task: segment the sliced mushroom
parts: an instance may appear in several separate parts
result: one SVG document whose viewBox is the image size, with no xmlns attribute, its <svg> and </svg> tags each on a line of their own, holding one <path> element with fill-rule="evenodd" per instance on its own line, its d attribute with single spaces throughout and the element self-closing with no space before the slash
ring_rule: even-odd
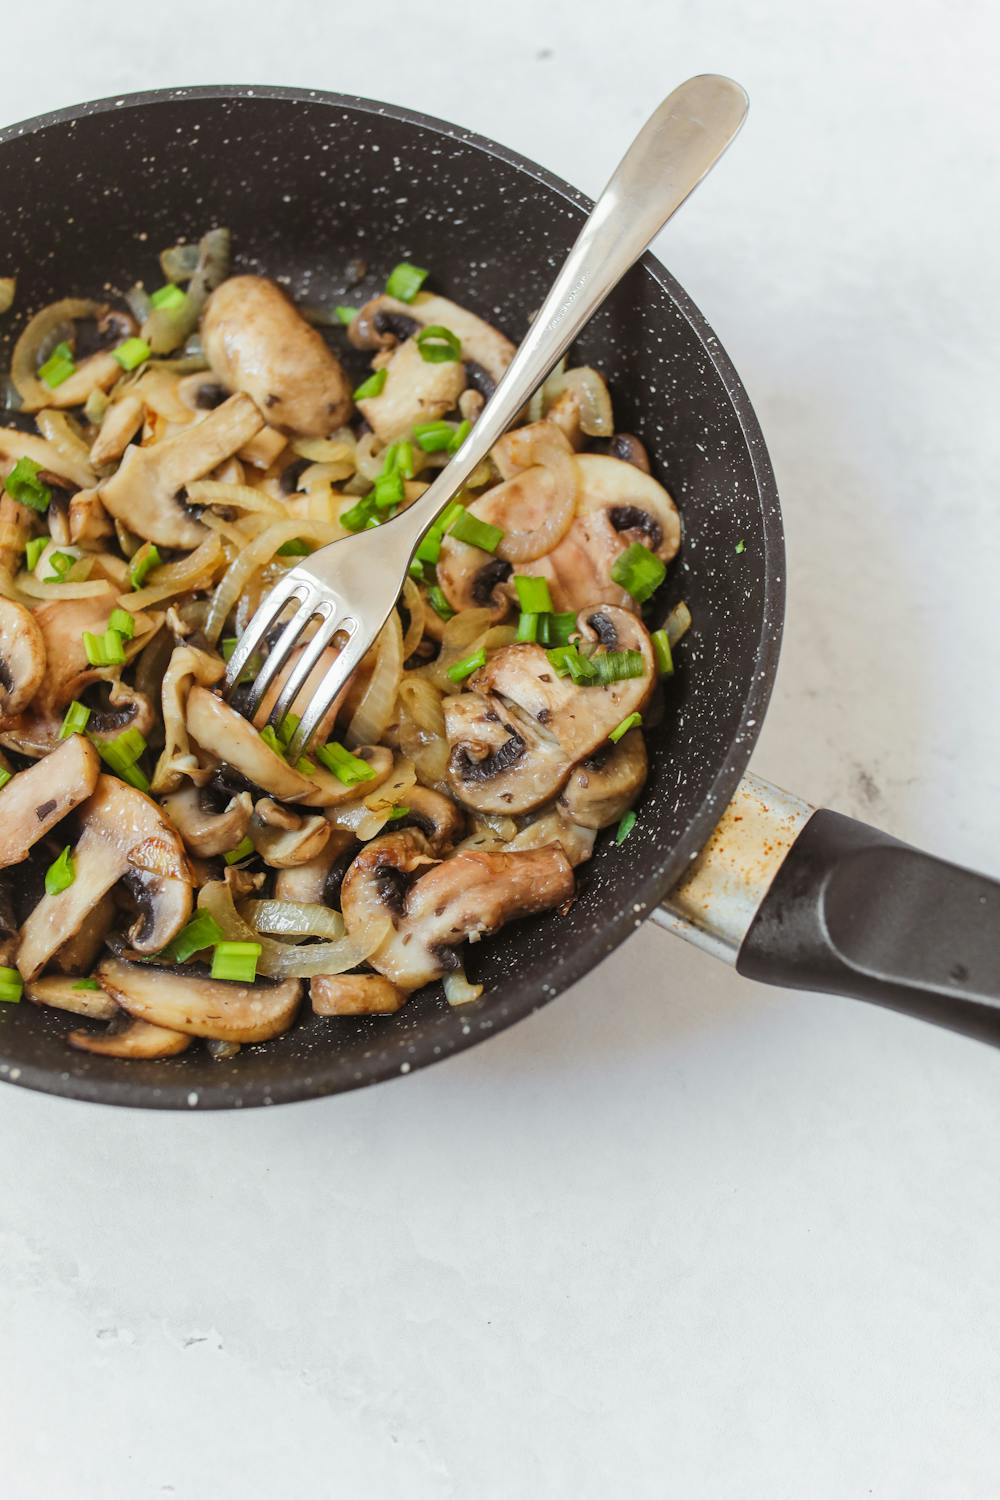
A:
<svg viewBox="0 0 1000 1500">
<path fill-rule="evenodd" d="M 646 474 L 651 474 L 651 466 L 645 446 L 639 438 L 632 434 L 621 432 L 615 434 L 607 440 L 607 455 L 632 465 Z"/>
<path fill-rule="evenodd" d="M 295 818 L 296 826 L 289 828 L 273 827 L 256 815 L 252 821 L 250 833 L 255 849 L 270 867 L 280 869 L 307 864 L 319 855 L 328 841 L 332 831 L 331 825 L 321 813 L 313 816 Z"/>
<path fill-rule="evenodd" d="M 288 445 L 288 437 L 273 427 L 266 426 L 252 439 L 238 451 L 238 458 L 258 469 L 267 471 Z M 234 477 L 227 482 L 239 483 L 243 481 Z M 219 478 L 224 479 L 220 473 Z"/>
<path fill-rule="evenodd" d="M 130 871 L 142 877 L 139 883 L 140 915 L 128 934 L 133 947 L 144 953 L 153 952 L 176 936 L 190 916 L 192 874 L 180 837 L 154 801 L 113 776 L 98 776 L 96 790 L 78 812 L 82 831 L 73 851 L 74 883 L 57 894 L 43 896 L 22 927 L 18 967 L 26 980 L 34 979 L 55 952 L 75 934 L 102 897 Z"/>
<path fill-rule="evenodd" d="M 25 985 L 25 995 L 33 1003 L 100 1020 L 111 1020 L 119 1014 L 119 1007 L 101 988 L 80 987 L 81 980 L 79 975 L 60 974 L 41 977 Z"/>
<path fill-rule="evenodd" d="M 596 830 L 618 822 L 623 814 L 633 803 L 644 785 L 648 768 L 648 760 L 643 732 L 637 728 L 630 731 L 615 745 L 608 743 L 574 768 L 559 800 L 559 807 L 571 822 Z"/>
<path fill-rule="evenodd" d="M 325 436 L 346 423 L 351 413 L 351 388 L 343 369 L 318 332 L 306 322 L 280 288 L 271 280 L 254 276 L 236 276 L 225 281 L 214 292 L 202 317 L 201 332 L 205 354 L 215 374 L 228 388 L 246 393 L 266 415 L 268 423 L 306 435 Z"/>
<path fill-rule="evenodd" d="M 235 794 L 221 811 L 217 809 L 212 797 L 205 789 L 191 785 L 166 797 L 163 803 L 164 810 L 180 834 L 188 851 L 202 858 L 210 858 L 235 849 L 246 835 L 253 809 L 252 799 L 247 791 Z"/>
<path fill-rule="evenodd" d="M 180 645 L 173 650 L 162 679 L 161 697 L 165 743 L 152 777 L 152 791 L 157 794 L 176 790 L 187 775 L 200 784 L 209 778 L 200 776 L 198 762 L 190 747 L 186 722 L 187 697 L 193 684 L 199 684 L 206 688 L 217 684 L 225 674 L 225 665 L 221 658 L 189 645 Z"/>
<path fill-rule="evenodd" d="M 319 691 L 324 678 L 337 659 L 340 650 L 332 646 L 324 650 L 290 706 L 290 712 L 302 717 Z M 260 729 L 266 724 L 279 697 L 307 645 L 303 645 L 290 653 L 287 661 L 269 685 L 254 716 L 253 722 Z M 350 678 L 317 727 L 317 743 L 323 743 L 332 736 L 334 725 L 351 685 Z"/>
<path fill-rule="evenodd" d="M 121 378 L 123 371 L 121 366 L 110 351 L 101 350 L 79 361 L 70 375 L 54 388 L 44 387 L 43 405 L 48 408 L 65 409 L 85 404 L 89 396 L 96 391 L 107 391 Z M 39 403 L 30 399 L 23 403 L 22 410 L 32 412 L 39 410 Z"/>
<path fill-rule="evenodd" d="M 69 1046 L 96 1055 L 128 1060 L 157 1060 L 177 1055 L 187 1050 L 191 1043 L 191 1036 L 142 1020 L 131 1019 L 119 1028 L 114 1026 L 103 1034 L 80 1030 L 71 1031 L 67 1036 Z"/>
<path fill-rule="evenodd" d="M 87 489 L 93 482 L 93 471 L 89 462 L 75 456 L 68 450 L 64 451 L 47 440 L 34 434 L 24 433 L 20 429 L 0 427 L 0 469 L 7 471 L 23 456 L 39 464 L 40 469 L 79 489 Z"/>
<path fill-rule="evenodd" d="M 315 976 L 310 983 L 312 1008 L 316 1014 L 327 1016 L 370 1014 L 390 1014 L 400 1009 L 407 999 L 406 994 L 388 979 L 379 974 L 344 974 L 335 976 Z"/>
<path fill-rule="evenodd" d="M 510 852 L 538 849 L 554 844 L 559 844 L 570 863 L 574 868 L 591 857 L 596 839 L 596 831 L 571 821 L 559 811 L 550 809 L 521 830 L 505 847 Z"/>
<path fill-rule="evenodd" d="M 67 517 L 69 540 L 74 545 L 97 542 L 114 535 L 114 526 L 103 506 L 96 488 L 80 491 L 70 498 Z"/>
<path fill-rule="evenodd" d="M 451 798 L 437 791 L 415 784 L 405 792 L 407 814 L 393 822 L 395 829 L 415 827 L 425 835 L 434 854 L 441 855 L 460 840 L 465 832 L 466 816 Z"/>
<path fill-rule="evenodd" d="M 94 746 L 80 734 L 68 737 L 53 753 L 11 778 L 0 791 L 0 868 L 18 864 L 26 859 L 32 846 L 73 809 L 86 801 L 94 791 L 98 778 L 100 761 Z"/>
<path fill-rule="evenodd" d="M 43 681 L 46 670 L 45 640 L 31 612 L 23 606 L 9 599 L 0 597 L 0 722 L 8 721 L 17 716 L 31 701 Z"/>
<path fill-rule="evenodd" d="M 302 983 L 297 978 L 276 982 L 259 979 L 251 985 L 212 979 L 192 966 L 163 969 L 109 957 L 101 964 L 96 978 L 126 1012 L 138 1018 L 185 1034 L 226 1041 L 253 1043 L 265 1041 L 286 1031 L 293 1021 L 301 999 Z"/>
<path fill-rule="evenodd" d="M 73 975 L 90 972 L 103 949 L 105 941 L 117 919 L 117 910 L 113 895 L 109 892 L 105 894 L 87 916 L 75 934 L 57 950 L 50 960 L 50 966 L 63 974 Z"/>
<path fill-rule="evenodd" d="M 98 467 L 116 462 L 121 458 L 129 444 L 142 426 L 145 416 L 144 401 L 137 394 L 129 394 L 109 406 L 102 421 L 100 430 L 90 449 L 90 457 L 92 464 Z"/>
<path fill-rule="evenodd" d="M 12 968 L 15 964 L 20 941 L 15 905 L 13 880 L 11 874 L 0 874 L 0 965 Z"/>
<path fill-rule="evenodd" d="M 33 612 L 33 619 L 44 640 L 47 673 L 33 703 L 42 712 L 60 710 L 91 683 L 117 675 L 114 669 L 93 666 L 88 660 L 84 642 L 84 632 L 99 634 L 106 628 L 109 616 L 116 603 L 114 590 L 109 587 L 107 593 L 76 600 L 58 600 L 38 606 Z M 160 613 L 138 613 L 134 615 L 134 637 L 125 643 L 127 660 L 131 658 L 149 642 L 162 620 Z"/>
<path fill-rule="evenodd" d="M 450 695 L 443 700 L 446 734 L 450 750 L 447 775 L 450 786 L 461 803 L 480 812 L 526 813 L 550 800 L 560 791 L 570 768 L 560 746 L 529 718 L 497 697 L 470 692 Z"/>
<path fill-rule="evenodd" d="M 196 546 L 206 537 L 206 530 L 177 499 L 180 491 L 224 462 L 255 435 L 263 425 L 262 416 L 248 396 L 238 393 L 199 421 L 148 447 L 129 446 L 116 473 L 100 486 L 100 498 L 106 509 L 138 535 L 159 545 L 188 549 Z"/>
<path fill-rule="evenodd" d="M 387 445 L 409 434 L 414 425 L 435 420 L 454 408 L 466 383 L 465 368 L 460 361 L 430 362 L 425 360 L 415 340 L 407 340 L 394 351 L 385 366 L 386 380 L 378 395 L 360 399 L 357 406 L 380 442 Z"/>
<path fill-rule="evenodd" d="M 508 582 L 514 570 L 511 563 L 493 556 L 479 548 L 457 540 L 449 535 L 444 538 L 436 571 L 437 580 L 451 608 L 456 611 L 473 608 L 490 608 L 492 623 L 500 623 L 510 613 L 514 596 Z M 432 610 L 427 613 L 427 620 L 434 625 L 440 618 Z"/>
<path fill-rule="evenodd" d="M 87 726 L 88 736 L 97 742 L 116 738 L 128 728 L 136 729 L 145 739 L 149 737 L 155 725 L 155 710 L 149 698 L 119 678 L 112 678 L 107 685 L 107 702 L 94 702 L 95 689 L 85 696 L 91 711 Z"/>
<path fill-rule="evenodd" d="M 298 802 L 316 796 L 317 785 L 291 766 L 267 745 L 252 725 L 219 697 L 198 685 L 193 685 L 187 697 L 186 722 L 188 733 L 204 751 L 231 766 L 253 785 L 283 800 Z"/>
<path fill-rule="evenodd" d="M 17 502 L 5 490 L 0 493 L 0 569 L 12 578 L 21 566 L 25 547 L 33 532 L 32 512 L 26 507 Z M 0 471 L 5 467 L 0 460 Z"/>
<path fill-rule="evenodd" d="M 375 916 L 389 914 L 394 929 L 369 960 L 372 966 L 405 991 L 419 988 L 460 965 L 453 949 L 468 938 L 492 934 L 513 918 L 542 912 L 569 900 L 575 891 L 572 869 L 559 845 L 518 853 L 464 850 L 437 864 L 433 861 L 427 841 L 417 830 L 405 830 L 372 840 L 355 859 L 342 884 L 342 909 L 349 932 L 362 930 Z"/>
<path fill-rule="evenodd" d="M 349 326 L 348 337 L 357 348 L 386 348 L 411 337 L 423 326 L 437 325 L 446 327 L 461 341 L 463 362 L 477 368 L 468 372 L 470 380 L 480 389 L 478 372 L 482 371 L 492 388 L 500 379 L 513 357 L 516 348 L 506 337 L 484 320 L 450 300 L 430 293 L 418 293 L 411 303 L 404 303 L 386 295 L 381 295 L 366 303 Z M 482 392 L 490 395 L 491 388 Z"/>
<path fill-rule="evenodd" d="M 330 837 L 317 856 L 308 862 L 297 866 L 279 869 L 275 878 L 274 893 L 275 900 L 305 904 L 326 904 L 334 907 L 338 904 L 340 879 L 347 868 L 347 856 L 352 855 L 357 846 L 357 840 L 349 831 L 332 828 Z"/>
</svg>

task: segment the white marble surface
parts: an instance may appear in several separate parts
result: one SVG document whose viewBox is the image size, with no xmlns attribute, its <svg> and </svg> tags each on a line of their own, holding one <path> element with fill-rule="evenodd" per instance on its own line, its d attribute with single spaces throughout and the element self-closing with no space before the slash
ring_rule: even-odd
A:
<svg viewBox="0 0 1000 1500">
<path fill-rule="evenodd" d="M 979 1500 L 1000 1492 L 998 1244 L 1000 1240 L 1000 1054 L 852 1002 L 757 989 L 650 929 L 540 1016 L 455 1061 L 373 1092 L 270 1112 L 210 1117 L 141 1116 L 0 1090 L 0 1489 L 6 1500 L 254 1500 L 269 1497 L 696 1497 L 700 1500 Z M 643 113 L 690 71 L 727 70 L 750 88 L 752 119 L 734 152 L 661 243 L 662 254 L 714 323 L 756 399 L 783 490 L 791 567 L 784 663 L 755 767 L 777 780 L 968 863 L 1000 868 L 995 835 L 1000 744 L 996 612 L 1000 544 L 997 245 L 1000 234 L 996 117 L 998 21 L 990 3 L 619 0 L 434 7 L 324 3 L 47 4 L 4 8 L 2 116 L 11 120 L 86 97 L 185 81 L 298 82 L 383 96 L 466 122 L 595 191 Z"/>
</svg>

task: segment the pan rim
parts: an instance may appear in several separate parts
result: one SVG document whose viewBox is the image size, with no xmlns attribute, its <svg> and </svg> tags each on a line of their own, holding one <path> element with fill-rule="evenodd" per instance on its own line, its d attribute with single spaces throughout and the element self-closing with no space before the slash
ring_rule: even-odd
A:
<svg viewBox="0 0 1000 1500">
<path fill-rule="evenodd" d="M 122 1078 L 95 1077 L 0 1059 L 0 1081 L 73 1099 L 129 1107 L 173 1109 L 242 1108 L 303 1101 L 387 1081 L 459 1053 L 527 1017 L 590 972 L 627 938 L 661 902 L 709 837 L 750 760 L 771 695 L 780 651 L 785 605 L 784 535 L 776 480 L 760 425 L 741 379 L 706 318 L 663 264 L 648 251 L 637 263 L 667 295 L 690 328 L 718 376 L 742 434 L 753 471 L 761 515 L 764 550 L 764 593 L 752 680 L 748 683 L 738 727 L 722 764 L 678 839 L 649 863 L 627 909 L 606 920 L 596 954 L 588 943 L 564 955 L 545 983 L 526 990 L 500 1014 L 486 1018 L 484 1024 L 464 1026 L 447 1049 L 426 1034 L 408 1038 L 405 1052 L 382 1052 L 358 1077 L 326 1076 L 321 1063 L 312 1063 L 299 1074 L 270 1083 L 250 1075 L 238 1090 L 223 1082 L 193 1088 L 181 1071 L 164 1071 L 162 1085 L 140 1083 L 123 1072 Z M 236 84 L 183 86 L 115 95 L 54 110 L 0 129 L 0 150 L 10 141 L 93 116 L 186 101 L 274 99 L 372 114 L 433 132 L 506 163 L 586 214 L 593 201 L 573 186 L 530 159 L 478 133 L 415 110 L 357 96 L 289 86 Z"/>
</svg>

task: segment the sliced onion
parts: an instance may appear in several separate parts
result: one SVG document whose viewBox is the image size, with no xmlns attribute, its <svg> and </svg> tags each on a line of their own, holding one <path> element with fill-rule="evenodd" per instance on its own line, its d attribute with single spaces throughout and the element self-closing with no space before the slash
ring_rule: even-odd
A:
<svg viewBox="0 0 1000 1500">
<path fill-rule="evenodd" d="M 63 325 L 79 319 L 99 317 L 102 305 L 89 299 L 67 298 L 46 306 L 31 318 L 18 339 L 13 351 L 11 366 L 11 379 L 26 408 L 36 410 L 47 406 L 51 399 L 51 390 L 37 377 L 37 369 L 44 356 L 43 352 L 48 338 Z"/>
<path fill-rule="evenodd" d="M 288 945 L 260 933 L 240 916 L 235 907 L 229 886 L 223 881 L 213 881 L 203 886 L 198 895 L 198 908 L 207 912 L 217 921 L 225 940 L 260 943 L 261 951 L 257 966 L 258 973 L 271 978 L 309 977 L 319 974 L 337 974 L 355 968 L 379 947 L 389 933 L 391 922 L 387 916 L 365 924 L 365 929 L 331 942 L 303 945 Z"/>
<path fill-rule="evenodd" d="M 611 399 L 606 383 L 598 371 L 588 366 L 574 368 L 552 376 L 546 382 L 544 388 L 544 402 L 546 411 L 563 392 L 571 391 L 575 394 L 579 408 L 581 429 L 587 436 L 610 437 L 614 431 L 614 419 Z"/>
<path fill-rule="evenodd" d="M 67 479 L 79 489 L 89 489 L 93 483 L 93 470 L 88 461 L 86 468 L 77 461 L 59 452 L 50 442 L 33 433 L 23 433 L 14 429 L 0 428 L 0 461 L 7 459 L 14 461 L 21 457 L 27 457 L 38 463 L 41 469 L 49 470 L 58 477 Z"/>
<path fill-rule="evenodd" d="M 254 488 L 249 485 L 203 480 L 192 483 L 187 486 L 188 501 L 195 505 L 224 506 L 251 512 L 261 512 L 281 518 L 287 518 L 287 512 L 281 502 L 263 490 Z"/>
<path fill-rule="evenodd" d="M 377 836 L 390 820 L 392 807 L 406 804 L 406 793 L 416 782 L 416 768 L 408 759 L 397 759 L 388 779 L 365 797 L 326 809 L 327 819 L 336 827 L 353 834 L 362 841 L 367 841 Z"/>
<path fill-rule="evenodd" d="M 167 281 L 180 282 L 187 282 L 197 269 L 199 257 L 199 246 L 194 243 L 179 243 L 162 251 L 159 258 L 162 271 Z"/>
<path fill-rule="evenodd" d="M 480 983 L 473 983 L 468 980 L 463 969 L 445 973 L 442 981 L 444 992 L 448 1003 L 452 1006 L 458 1006 L 480 999 L 485 987 Z"/>
<path fill-rule="evenodd" d="M 342 533 L 340 529 L 311 519 L 294 519 L 274 524 L 255 538 L 232 562 L 218 585 L 205 625 L 205 636 L 212 644 L 217 640 L 233 607 L 245 590 L 253 574 L 270 562 L 277 550 L 286 542 L 299 538 L 321 545 L 337 539 Z"/>
<path fill-rule="evenodd" d="M 394 609 L 376 642 L 377 657 L 374 670 L 347 729 L 346 740 L 348 746 L 373 745 L 379 742 L 392 718 L 402 674 L 403 652 L 402 632 L 398 614 Z"/>
<path fill-rule="evenodd" d="M 403 640 L 402 658 L 405 663 L 420 644 L 424 632 L 426 607 L 424 597 L 412 579 L 406 578 L 403 590 L 403 602 L 409 616 L 409 623 Z"/>
<path fill-rule="evenodd" d="M 267 517 L 248 515 L 236 523 L 228 521 L 209 510 L 205 510 L 200 517 L 201 523 L 210 531 L 218 535 L 228 544 L 227 563 L 238 555 L 252 538 L 268 525 Z"/>
<path fill-rule="evenodd" d="M 512 563 L 530 562 L 553 550 L 567 533 L 575 515 L 578 489 L 578 473 L 573 453 L 563 439 L 540 429 L 529 436 L 523 447 L 528 466 L 538 466 L 544 470 L 551 496 L 549 513 L 541 526 L 531 531 L 506 531 L 497 548 L 497 554 L 503 559 Z M 488 492 L 494 501 L 500 493 L 499 489 Z M 520 476 L 516 476 L 506 484 L 517 485 Z"/>
<path fill-rule="evenodd" d="M 222 546 L 218 536 L 212 534 L 192 552 L 182 559 L 155 569 L 149 576 L 147 586 L 142 590 L 122 594 L 119 602 L 131 612 L 145 609 L 177 594 L 208 586 L 222 557 Z"/>
<path fill-rule="evenodd" d="M 281 936 L 314 936 L 334 940 L 344 937 L 346 929 L 341 913 L 321 904 L 270 900 L 254 900 L 243 903 L 241 914 L 256 932 Z"/>
<path fill-rule="evenodd" d="M 75 475 L 90 475 L 86 488 L 97 484 L 97 477 L 90 460 L 89 445 L 83 440 L 78 425 L 67 412 L 47 409 L 36 413 L 36 423 L 44 438 L 51 443 L 57 453 L 73 466 Z"/>
<path fill-rule="evenodd" d="M 431 787 L 441 787 L 445 781 L 450 748 L 446 737 L 441 693 L 432 682 L 414 673 L 404 674 L 399 691 L 399 742 L 401 750 L 414 764 L 418 781 Z"/>
<path fill-rule="evenodd" d="M 195 329 L 209 295 L 229 273 L 231 238 L 228 228 L 216 228 L 207 232 L 199 242 L 197 263 L 189 284 L 184 302 L 180 306 L 152 308 L 142 327 L 142 336 L 155 354 L 169 353 L 181 346 Z"/>
<path fill-rule="evenodd" d="M 132 315 L 140 326 L 150 314 L 152 305 L 150 296 L 141 283 L 135 283 L 125 294 L 124 299 Z"/>
<path fill-rule="evenodd" d="M 372 482 L 381 474 L 384 462 L 384 449 L 380 446 L 374 432 L 367 432 L 358 440 L 355 457 L 355 467 L 361 477 Z"/>
<path fill-rule="evenodd" d="M 567 363 L 566 357 L 562 356 L 548 378 L 535 392 L 529 402 L 527 410 L 527 419 L 530 424 L 541 420 L 544 415 L 546 393 L 550 382 L 563 374 Z"/>
<path fill-rule="evenodd" d="M 20 572 L 14 581 L 17 589 L 23 594 L 31 598 L 50 601 L 61 600 L 76 600 L 95 597 L 108 593 L 109 601 L 113 595 L 113 586 L 105 579 L 100 580 L 46 584 L 39 581 L 31 573 Z"/>
<path fill-rule="evenodd" d="M 308 459 L 312 464 L 333 466 L 343 471 L 336 477 L 346 477 L 355 470 L 358 441 L 350 429 L 344 427 L 327 439 L 301 438 L 293 440 L 290 446 L 297 457 Z"/>
<path fill-rule="evenodd" d="M 665 623 L 665 627 L 669 643 L 672 647 L 678 643 L 691 627 L 693 622 L 689 608 L 685 601 L 680 601 L 671 611 Z"/>
<path fill-rule="evenodd" d="M 179 787 L 184 776 L 190 776 L 198 785 L 209 778 L 200 776 L 198 762 L 191 749 L 186 724 L 186 707 L 189 690 L 196 683 L 206 687 L 213 687 L 224 676 L 225 666 L 219 658 L 190 645 L 183 645 L 175 648 L 162 675 L 161 697 L 164 746 L 156 765 L 152 780 L 152 791 L 157 794 L 172 792 Z"/>
</svg>

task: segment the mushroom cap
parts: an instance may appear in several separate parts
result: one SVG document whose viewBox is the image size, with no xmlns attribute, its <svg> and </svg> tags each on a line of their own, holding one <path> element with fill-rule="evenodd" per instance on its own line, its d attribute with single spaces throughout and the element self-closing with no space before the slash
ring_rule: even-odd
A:
<svg viewBox="0 0 1000 1500">
<path fill-rule="evenodd" d="M 0 597 L 0 722 L 8 722 L 22 712 L 32 700 L 41 686 L 45 676 L 47 661 L 43 635 L 30 610 L 10 599 Z"/>
<path fill-rule="evenodd" d="M 202 788 L 189 785 L 165 798 L 162 805 L 181 836 L 188 851 L 202 858 L 211 858 L 236 848 L 246 834 L 254 808 L 249 792 L 235 793 L 221 811 L 214 809 L 210 795 Z"/>
<path fill-rule="evenodd" d="M 139 1019 L 186 1034 L 225 1041 L 254 1043 L 267 1040 L 287 1030 L 297 1013 L 303 985 L 297 978 L 276 982 L 261 980 L 249 985 L 214 979 L 191 965 L 165 969 L 108 957 L 101 965 L 96 977 L 121 1008 Z"/>
<path fill-rule="evenodd" d="M 107 593 L 76 600 L 55 600 L 41 604 L 33 612 L 33 619 L 43 638 L 48 672 L 37 693 L 33 707 L 43 712 L 61 710 L 91 683 L 116 677 L 118 670 L 92 666 L 87 657 L 83 638 L 84 632 L 101 633 L 106 627 L 109 616 L 116 603 L 115 591 L 109 587 Z M 135 632 L 133 638 L 125 643 L 127 658 L 132 656 L 146 644 L 159 627 L 163 615 L 139 613 L 134 614 Z"/>
<path fill-rule="evenodd" d="M 559 799 L 559 808 L 572 823 L 596 830 L 617 823 L 623 814 L 633 803 L 644 785 L 648 769 L 648 759 L 643 733 L 638 727 L 627 733 L 617 744 L 601 747 L 593 756 L 574 767 Z"/>
<path fill-rule="evenodd" d="M 400 340 L 409 338 L 422 327 L 434 325 L 447 327 L 461 341 L 463 362 L 480 367 L 494 384 L 498 382 L 513 357 L 515 346 L 501 333 L 486 321 L 450 300 L 432 293 L 419 292 L 409 304 L 383 294 L 375 297 L 362 307 L 348 329 L 348 337 L 356 348 L 388 348 Z"/>
<path fill-rule="evenodd" d="M 446 696 L 443 701 L 446 735 L 450 749 L 447 772 L 449 785 L 459 802 L 479 812 L 518 814 L 529 812 L 557 795 L 568 774 L 569 765 L 558 744 L 529 717 L 496 696 L 469 692 Z"/>
<path fill-rule="evenodd" d="M 464 813 L 451 798 L 438 791 L 416 783 L 405 792 L 406 815 L 393 821 L 396 828 L 416 827 L 424 834 L 433 853 L 440 856 L 460 840 L 465 832 L 466 818 Z"/>
<path fill-rule="evenodd" d="M 111 1020 L 119 1014 L 119 1007 L 102 989 L 78 988 L 79 975 L 59 974 L 40 977 L 26 984 L 25 995 L 33 1003 L 59 1009 L 94 1019 Z"/>
<path fill-rule="evenodd" d="M 309 984 L 313 1012 L 325 1016 L 392 1013 L 400 1009 L 408 996 L 382 974 L 343 974 L 334 976 L 314 976 Z"/>
<path fill-rule="evenodd" d="M 296 802 L 315 795 L 316 785 L 290 765 L 267 745 L 253 726 L 219 697 L 196 683 L 187 694 L 186 723 L 189 734 L 203 750 L 235 768 L 247 781 L 280 799 Z"/>
<path fill-rule="evenodd" d="M 396 347 L 385 367 L 387 378 L 379 394 L 358 400 L 358 408 L 380 442 L 386 445 L 408 436 L 415 424 L 436 420 L 455 407 L 466 382 L 464 365 L 457 361 L 431 362 L 424 359 L 415 340 L 410 339 Z"/>
<path fill-rule="evenodd" d="M 71 1031 L 67 1036 L 68 1044 L 75 1049 L 97 1055 L 129 1060 L 156 1060 L 177 1055 L 187 1050 L 191 1043 L 191 1036 L 143 1020 L 129 1019 L 122 1027 L 113 1026 L 103 1034 L 80 1030 Z"/>
<path fill-rule="evenodd" d="M 63 741 L 55 751 L 11 778 L 0 791 L 0 869 L 26 860 L 31 847 L 72 810 L 90 797 L 97 783 L 100 765 L 98 753 L 92 744 L 81 735 L 72 735 Z"/>
<path fill-rule="evenodd" d="M 321 813 L 306 817 L 295 817 L 294 826 L 287 828 L 273 826 L 256 815 L 252 821 L 250 834 L 256 850 L 268 865 L 277 869 L 288 868 L 309 863 L 319 855 L 327 843 L 333 830 L 332 826 Z"/>
</svg>

